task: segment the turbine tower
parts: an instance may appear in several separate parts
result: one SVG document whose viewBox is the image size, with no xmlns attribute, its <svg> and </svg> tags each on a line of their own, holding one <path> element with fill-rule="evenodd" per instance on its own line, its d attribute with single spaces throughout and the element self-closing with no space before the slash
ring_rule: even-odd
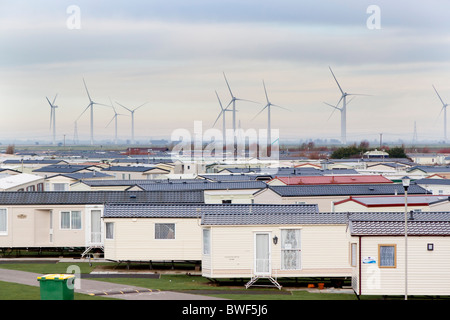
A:
<svg viewBox="0 0 450 320">
<path fill-rule="evenodd" d="M 447 141 L 447 116 L 446 109 L 448 105 L 449 104 L 444 103 L 444 102 L 440 96 L 438 92 L 434 86 L 433 84 L 433 87 L 437 95 L 443 106 L 441 109 L 440 114 L 444 109 L 444 143 L 448 142 Z"/>
<path fill-rule="evenodd" d="M 357 94 L 344 92 L 336 78 L 330 66 L 329 68 L 333 77 L 336 82 L 341 93 L 341 97 L 336 105 L 337 106 L 331 106 L 341 111 L 341 141 L 342 145 L 347 143 L 346 124 L 347 100 L 347 96 L 352 95 L 366 95 L 364 94 Z M 338 109 L 338 106 L 341 101 L 343 102 L 342 107 Z"/>
<path fill-rule="evenodd" d="M 226 109 L 232 104 L 232 112 L 233 132 L 233 138 L 234 154 L 236 159 L 236 151 L 237 153 L 236 144 L 236 101 L 240 100 L 241 101 L 246 101 L 256 103 L 258 102 L 243 99 L 235 97 L 232 92 L 224 72 L 223 74 L 227 85 L 227 86 L 231 96 L 231 100 L 227 106 Z"/>
<path fill-rule="evenodd" d="M 131 130 L 132 144 L 136 143 L 135 142 L 134 137 L 134 112 L 138 109 L 142 107 L 144 105 L 148 103 L 148 102 L 145 103 L 139 106 L 134 109 L 130 109 L 117 102 L 116 103 L 118 104 L 129 111 L 131 114 L 131 122 L 132 120 L 131 126 Z"/>
<path fill-rule="evenodd" d="M 56 109 L 59 106 L 55 105 L 55 102 L 57 95 L 56 93 L 54 100 L 53 98 L 53 102 L 49 102 L 51 101 L 46 97 L 47 100 L 51 108 L 50 121 L 50 129 L 53 129 L 53 145 L 57 144 L 56 143 L 55 119 L 56 115 Z"/>
<path fill-rule="evenodd" d="M 92 146 L 94 143 L 93 121 L 93 107 L 95 104 L 109 107 L 108 105 L 103 104 L 95 102 L 92 100 L 88 91 L 84 78 L 83 77 L 83 81 L 89 100 L 90 101 L 88 105 L 85 109 L 80 115 L 77 119 L 76 121 L 83 115 L 86 110 L 90 108 L 90 142 Z"/>
<path fill-rule="evenodd" d="M 267 149 L 268 147 L 267 155 L 270 156 L 271 152 L 272 141 L 271 134 L 271 108 L 272 106 L 276 107 L 290 111 L 289 109 L 273 104 L 269 101 L 267 92 L 264 80 L 263 81 L 263 86 L 265 94 L 267 104 L 255 115 L 254 119 L 262 112 L 266 109 L 267 109 L 268 115 L 268 122 L 267 131 L 268 129 L 267 137 L 268 141 L 267 142 Z"/>
</svg>

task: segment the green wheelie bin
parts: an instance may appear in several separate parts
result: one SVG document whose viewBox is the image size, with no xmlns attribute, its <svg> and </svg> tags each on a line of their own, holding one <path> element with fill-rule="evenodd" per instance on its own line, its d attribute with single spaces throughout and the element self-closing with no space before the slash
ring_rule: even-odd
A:
<svg viewBox="0 0 450 320">
<path fill-rule="evenodd" d="M 74 286 L 75 276 L 71 274 L 49 274 L 41 276 L 37 278 L 40 283 L 40 294 L 41 300 L 74 300 Z"/>
</svg>

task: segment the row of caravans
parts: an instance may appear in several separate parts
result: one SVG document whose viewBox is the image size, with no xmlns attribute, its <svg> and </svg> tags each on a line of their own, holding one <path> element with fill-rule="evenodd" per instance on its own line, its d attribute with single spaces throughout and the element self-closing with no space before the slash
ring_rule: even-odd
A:
<svg viewBox="0 0 450 320">
<path fill-rule="evenodd" d="M 158 195 L 141 191 L 137 192 L 51 193 L 5 193 L 0 200 L 0 248 L 60 247 L 103 248 L 105 259 L 118 262 L 137 261 L 201 261 L 203 276 L 211 279 L 226 278 L 248 278 L 248 287 L 261 278 L 270 278 L 276 286 L 280 278 L 347 278 L 352 280 L 352 287 L 357 295 L 403 294 L 407 277 L 409 295 L 450 295 L 448 264 L 450 259 L 450 212 L 421 212 L 409 217 L 408 248 L 404 242 L 403 213 L 320 213 L 317 205 L 221 204 L 203 204 L 196 194 L 177 202 L 177 196 L 166 192 Z M 408 251 L 409 276 L 405 277 L 405 247 Z"/>
</svg>

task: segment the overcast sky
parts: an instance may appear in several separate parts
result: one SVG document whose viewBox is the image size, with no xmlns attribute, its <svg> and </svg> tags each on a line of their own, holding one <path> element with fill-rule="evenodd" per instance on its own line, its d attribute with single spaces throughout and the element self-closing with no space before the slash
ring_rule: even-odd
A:
<svg viewBox="0 0 450 320">
<path fill-rule="evenodd" d="M 125 140 L 131 138 L 131 120 L 127 111 L 115 102 L 131 108 L 149 102 L 135 113 L 135 137 L 141 140 L 169 138 L 174 130 L 181 128 L 194 132 L 194 121 L 202 121 L 204 130 L 211 128 L 220 110 L 215 90 L 225 106 L 231 98 L 224 79 L 225 73 L 235 97 L 257 101 L 259 103 L 239 102 L 237 115 L 243 129 L 266 129 L 267 116 L 265 112 L 253 119 L 265 104 L 263 79 L 271 102 L 289 109 L 272 109 L 272 128 L 279 129 L 280 139 L 340 139 L 340 114 L 324 103 L 336 104 L 340 97 L 340 92 L 330 72 L 330 66 L 345 92 L 371 95 L 357 96 L 347 106 L 347 137 L 349 141 L 378 140 L 381 132 L 385 140 L 412 139 L 415 122 L 418 139 L 442 140 L 444 136 L 442 105 L 433 89 L 433 84 L 444 100 L 450 102 L 450 25 L 448 21 L 450 1 L 368 1 L 362 0 L 334 1 L 201 0 L 141 1 L 36 1 L 0 0 L 0 102 L 2 113 L 0 120 L 0 141 L 7 139 L 51 140 L 50 109 L 45 97 L 52 100 L 57 93 L 56 128 L 58 141 L 73 142 L 75 121 L 90 103 L 83 84 L 84 77 L 92 100 L 106 105 L 113 101 L 116 111 L 128 115 L 118 117 L 118 138 Z M 114 139 L 114 122 L 107 126 L 114 114 L 111 107 L 94 106 L 95 140 Z M 89 140 L 89 112 L 85 112 L 77 122 L 78 140 Z M 231 128 L 231 114 L 227 113 L 227 127 Z M 222 130 L 221 120 L 214 127 Z M 374 4 L 380 12 L 369 10 Z"/>
</svg>

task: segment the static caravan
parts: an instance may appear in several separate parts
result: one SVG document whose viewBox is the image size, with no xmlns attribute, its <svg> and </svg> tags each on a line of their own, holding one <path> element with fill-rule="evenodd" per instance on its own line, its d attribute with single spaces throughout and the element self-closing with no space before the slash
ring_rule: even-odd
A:
<svg viewBox="0 0 450 320">
<path fill-rule="evenodd" d="M 172 192 L 152 192 L 98 191 L 92 192 L 74 191 L 64 191 L 60 192 L 0 192 L 0 250 L 30 248 L 40 249 L 51 248 L 78 248 L 88 250 L 94 248 L 103 248 L 104 234 L 104 225 L 102 220 L 105 203 L 134 202 L 161 203 L 188 202 L 203 202 L 203 194 L 199 192 L 185 192 L 181 194 Z"/>
<path fill-rule="evenodd" d="M 223 213 L 232 214 L 249 214 L 263 211 L 268 212 L 275 211 L 281 206 L 267 205 L 227 204 L 166 204 L 162 205 L 143 203 L 126 203 L 118 204 L 110 203 L 105 206 L 104 215 L 104 221 L 106 229 L 105 248 L 105 259 L 121 262 L 146 261 L 191 261 L 200 262 L 202 258 L 202 228 L 201 223 L 202 215 Z M 285 206 L 285 210 L 300 212 L 316 212 L 316 206 Z M 229 236 L 234 237 L 234 229 Z"/>
<path fill-rule="evenodd" d="M 248 278 L 247 288 L 261 278 L 266 278 L 279 287 L 277 279 L 285 277 L 292 278 L 302 278 L 309 277 L 342 279 L 351 277 L 351 269 L 349 261 L 346 233 L 347 216 L 343 213 L 319 213 L 316 205 L 269 205 L 265 208 L 260 205 L 262 209 L 244 213 L 205 213 L 202 218 L 203 247 L 202 252 L 202 275 L 207 278 L 217 279 L 224 278 Z"/>
<path fill-rule="evenodd" d="M 405 212 L 405 196 L 371 196 L 367 197 L 351 196 L 349 198 L 341 201 L 335 202 L 333 206 L 335 212 Z M 436 202 L 444 200 L 448 200 L 448 196 L 422 195 L 408 195 L 407 209 L 417 212 L 422 211 L 430 211 L 430 205 Z"/>
<path fill-rule="evenodd" d="M 399 195 L 404 194 L 404 189 L 401 184 L 393 183 L 384 184 L 383 182 L 378 184 L 332 185 L 300 185 L 270 186 L 254 194 L 254 203 L 298 204 L 306 203 L 309 204 L 318 204 L 320 212 L 328 212 L 333 211 L 333 203 L 339 201 L 347 199 L 350 196 Z M 408 190 L 408 195 L 419 194 L 427 194 L 426 190 L 419 186 L 412 184 Z"/>
<path fill-rule="evenodd" d="M 349 216 L 348 238 L 352 269 L 352 287 L 357 295 L 430 295 L 450 295 L 450 271 L 448 267 L 450 263 L 450 212 L 426 212 L 422 213 L 409 213 L 407 217 L 407 237 L 405 237 L 405 213 L 356 213 Z"/>
</svg>

